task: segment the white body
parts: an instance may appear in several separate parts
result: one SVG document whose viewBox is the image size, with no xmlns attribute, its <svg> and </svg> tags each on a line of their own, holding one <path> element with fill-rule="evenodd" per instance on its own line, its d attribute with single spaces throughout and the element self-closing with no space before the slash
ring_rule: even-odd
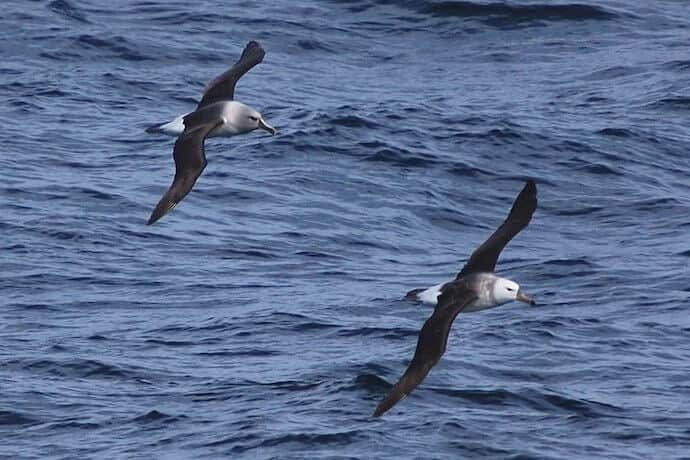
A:
<svg viewBox="0 0 690 460">
<path fill-rule="evenodd" d="M 499 277 L 491 273 L 480 273 L 468 276 L 468 281 L 473 289 L 477 292 L 478 298 L 462 310 L 464 312 L 473 312 L 495 307 L 516 299 L 520 290 L 518 284 L 508 279 Z M 443 287 L 446 283 L 439 283 L 417 294 L 417 299 L 424 303 L 436 306 Z"/>
<path fill-rule="evenodd" d="M 249 132 L 259 127 L 259 119 L 264 125 L 268 126 L 261 116 L 261 114 L 254 109 L 238 101 L 224 101 L 215 104 L 222 104 L 222 116 L 226 121 L 211 132 L 207 137 L 229 137 Z M 165 134 L 170 136 L 177 137 L 185 130 L 184 118 L 192 113 L 188 113 L 179 116 L 169 122 L 154 126 L 148 129 L 149 132 Z M 207 106 L 201 109 L 203 110 L 212 106 Z"/>
</svg>

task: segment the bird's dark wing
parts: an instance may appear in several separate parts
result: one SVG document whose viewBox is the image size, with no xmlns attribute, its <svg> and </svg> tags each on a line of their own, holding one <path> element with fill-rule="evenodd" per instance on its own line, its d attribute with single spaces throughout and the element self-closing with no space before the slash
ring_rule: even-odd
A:
<svg viewBox="0 0 690 460">
<path fill-rule="evenodd" d="M 191 127 L 186 127 L 184 132 L 179 136 L 175 144 L 173 155 L 175 161 L 176 171 L 173 181 L 169 189 L 161 199 L 148 220 L 147 225 L 153 224 L 177 205 L 191 190 L 207 163 L 204 150 L 204 142 L 209 133 L 218 126 L 223 123 L 223 119 L 215 119 L 204 124 Z"/>
<path fill-rule="evenodd" d="M 415 353 L 413 358 L 404 374 L 375 409 L 373 416 L 379 416 L 383 414 L 408 395 L 421 383 L 435 364 L 439 361 L 445 350 L 451 326 L 457 314 L 469 304 L 476 299 L 476 294 L 462 281 L 456 281 L 447 287 L 439 298 L 438 303 L 433 313 L 423 326 L 420 332 Z"/>
<path fill-rule="evenodd" d="M 458 279 L 470 273 L 477 272 L 493 272 L 495 268 L 500 253 L 510 240 L 528 225 L 537 206 L 537 191 L 535 181 L 530 179 L 526 184 L 515 200 L 507 218 L 489 238 L 478 248 L 474 251 L 466 264 L 456 277 Z"/>
<path fill-rule="evenodd" d="M 197 107 L 198 110 L 203 107 L 219 101 L 230 100 L 234 100 L 234 92 L 237 81 L 254 66 L 262 62 L 265 52 L 258 42 L 254 41 L 250 41 L 246 46 L 237 62 L 228 70 L 211 81 L 206 88 L 202 98 Z"/>
</svg>

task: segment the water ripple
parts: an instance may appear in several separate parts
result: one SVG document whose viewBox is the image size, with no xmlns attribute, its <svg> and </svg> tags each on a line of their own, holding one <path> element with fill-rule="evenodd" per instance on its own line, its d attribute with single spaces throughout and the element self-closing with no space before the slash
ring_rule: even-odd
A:
<svg viewBox="0 0 690 460">
<path fill-rule="evenodd" d="M 218 9 L 219 2 L 106 1 L 48 0 L 3 3 L 0 92 L 7 104 L 1 132 L 0 242 L 0 433 L 7 458 L 414 458 L 431 451 L 434 458 L 682 458 L 688 449 L 688 268 L 690 218 L 688 98 L 689 19 L 684 3 L 556 2 L 361 0 L 261 3 Z M 433 309 L 400 299 L 407 290 L 448 280 L 502 221 L 527 177 L 538 181 L 539 206 L 530 225 L 505 248 L 496 268 L 539 299 L 535 308 L 512 303 L 487 311 L 460 315 L 453 325 L 445 355 L 414 392 L 381 419 L 369 414 L 410 362 L 421 326 Z M 231 66 L 248 40 L 259 40 L 267 51 L 264 60 L 239 81 L 237 98 L 261 111 L 281 131 L 211 139 L 206 144 L 208 166 L 189 195 L 154 227 L 144 222 L 173 175 L 172 138 L 147 135 L 143 128 L 192 110 L 207 81 Z"/>
</svg>

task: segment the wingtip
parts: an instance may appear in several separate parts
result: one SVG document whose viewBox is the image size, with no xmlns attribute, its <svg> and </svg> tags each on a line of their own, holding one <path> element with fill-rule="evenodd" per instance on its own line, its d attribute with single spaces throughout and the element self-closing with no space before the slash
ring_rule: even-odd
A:
<svg viewBox="0 0 690 460">
<path fill-rule="evenodd" d="M 247 43 L 242 53 L 240 60 L 245 57 L 248 53 L 253 52 L 257 52 L 261 54 L 258 58 L 260 63 L 265 55 L 265 51 L 261 45 L 258 41 L 252 40 Z"/>
<path fill-rule="evenodd" d="M 168 213 L 174 208 L 174 203 L 171 207 L 169 204 L 162 201 L 154 210 L 148 220 L 146 225 L 151 225 L 159 220 Z"/>
<path fill-rule="evenodd" d="M 373 417 L 379 417 L 383 415 L 396 405 L 403 399 L 407 396 L 407 393 L 400 392 L 397 383 L 386 395 L 379 403 L 372 414 Z"/>
<path fill-rule="evenodd" d="M 388 397 L 387 397 L 383 399 L 385 400 L 380 401 L 378 405 L 376 407 L 371 416 L 376 418 L 380 417 L 388 411 L 392 406 L 386 404 L 388 399 Z"/>
<path fill-rule="evenodd" d="M 170 208 L 161 212 L 161 209 L 157 208 L 156 208 L 151 215 L 148 220 L 146 224 L 147 225 L 151 225 L 155 223 L 168 213 L 172 208 Z"/>
<path fill-rule="evenodd" d="M 528 179 L 520 194 L 521 196 L 525 196 L 536 199 L 537 191 L 536 181 L 532 178 L 531 178 L 529 179 Z"/>
<path fill-rule="evenodd" d="M 146 223 L 147 226 L 149 226 L 153 224 L 159 220 L 162 216 L 163 215 L 156 215 L 156 212 L 154 211 L 149 218 Z"/>
</svg>

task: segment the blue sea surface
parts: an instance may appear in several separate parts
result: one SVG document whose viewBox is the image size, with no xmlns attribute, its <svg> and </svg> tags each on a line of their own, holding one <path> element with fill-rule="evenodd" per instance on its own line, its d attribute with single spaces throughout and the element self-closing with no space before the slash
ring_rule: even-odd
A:
<svg viewBox="0 0 690 460">
<path fill-rule="evenodd" d="M 0 171 L 0 457 L 16 459 L 218 459 L 446 459 L 469 458 L 544 459 L 690 459 L 690 16 L 687 1 L 499 0 L 446 1 L 358 0 L 252 2 L 157 0 L 8 0 L 0 12 Z M 452 279 L 471 253 L 501 223 L 527 177 L 538 181 L 539 205 L 530 225 L 505 248 L 497 269 L 537 298 L 537 307 L 513 303 L 491 310 L 457 316 L 444 357 L 415 391 L 381 418 L 370 417 L 374 407 L 405 370 L 430 307 L 402 300 L 406 291 Z M 144 133 L 145 127 L 193 110 L 206 83 L 232 65 L 250 39 L 262 43 L 266 59 L 239 81 L 235 97 L 259 110 L 280 132 L 274 138 L 262 132 L 206 142 L 209 165 L 187 198 L 153 227 L 144 223 L 173 178 L 172 138 Z"/>
</svg>

